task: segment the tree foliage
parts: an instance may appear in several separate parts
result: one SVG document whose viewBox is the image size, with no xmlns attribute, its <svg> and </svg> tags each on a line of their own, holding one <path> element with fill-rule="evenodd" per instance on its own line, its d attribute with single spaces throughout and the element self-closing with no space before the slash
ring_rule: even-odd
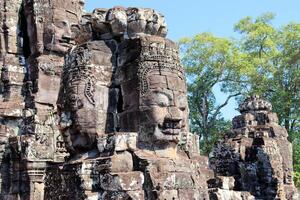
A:
<svg viewBox="0 0 300 200">
<path fill-rule="evenodd" d="M 204 145 L 202 145 L 202 152 L 207 153 L 210 151 L 211 143 L 215 142 L 220 133 L 228 128 L 228 123 L 222 118 L 221 109 L 227 105 L 229 99 L 236 97 L 238 100 L 248 95 L 255 94 L 261 95 L 272 103 L 274 112 L 278 114 L 281 125 L 286 128 L 293 143 L 294 147 L 294 166 L 296 173 L 296 177 L 300 178 L 300 77 L 300 23 L 290 23 L 282 27 L 278 28 L 271 24 L 275 14 L 267 13 L 254 19 L 250 17 L 243 18 L 235 25 L 234 30 L 241 35 L 236 39 L 230 39 L 217 37 L 209 33 L 205 33 L 199 34 L 192 38 L 185 38 L 180 41 L 182 57 L 182 63 L 186 68 L 188 83 L 190 110 L 190 117 L 193 130 L 199 134 Z M 216 104 L 216 97 L 214 93 L 216 86 L 220 88 L 227 96 L 221 104 Z"/>
<path fill-rule="evenodd" d="M 238 44 L 238 48 L 243 52 L 249 55 L 249 62 L 254 64 L 253 69 L 256 71 L 249 77 L 250 82 L 249 83 L 250 92 L 260 94 L 270 101 L 272 103 L 274 110 L 279 116 L 280 124 L 286 128 L 289 134 L 290 139 L 293 143 L 293 149 L 295 176 L 295 181 L 300 187 L 300 143 L 299 139 L 300 135 L 300 24 L 296 23 L 290 23 L 278 29 L 274 28 L 271 24 L 271 20 L 275 17 L 271 14 L 266 14 L 254 20 L 248 17 L 240 21 L 235 27 L 236 31 L 240 32 L 242 36 L 242 40 Z"/>
<path fill-rule="evenodd" d="M 282 125 L 291 133 L 299 132 L 300 112 L 299 105 L 300 107 L 300 66 L 300 24 L 291 23 L 281 28 L 277 29 L 271 25 L 271 21 L 273 18 L 273 14 L 266 14 L 253 20 L 249 17 L 243 19 L 235 26 L 235 30 L 242 34 L 242 38 L 237 45 L 240 51 L 248 55 L 246 62 L 251 63 L 253 72 L 249 77 L 249 81 L 248 85 L 249 91 L 245 91 L 245 93 L 253 93 L 260 94 L 266 98 L 272 103 L 275 112 L 279 115 L 280 123 Z"/>
<path fill-rule="evenodd" d="M 229 95 L 222 104 L 218 105 L 216 103 L 216 97 L 213 91 L 214 87 L 221 83 L 227 84 L 236 81 L 236 71 L 233 66 L 234 60 L 237 52 L 230 40 L 216 37 L 209 33 L 202 33 L 191 39 L 185 38 L 180 41 L 182 54 L 183 52 L 182 62 L 186 68 L 188 83 L 188 94 L 190 106 L 190 116 L 192 131 L 196 132 L 200 135 L 203 145 L 201 145 L 203 153 L 207 154 L 211 148 L 212 145 L 218 137 L 218 135 L 225 127 L 229 127 L 230 122 L 224 120 L 221 116 L 221 109 L 228 104 L 228 101 L 232 98 L 240 94 L 238 91 Z"/>
</svg>

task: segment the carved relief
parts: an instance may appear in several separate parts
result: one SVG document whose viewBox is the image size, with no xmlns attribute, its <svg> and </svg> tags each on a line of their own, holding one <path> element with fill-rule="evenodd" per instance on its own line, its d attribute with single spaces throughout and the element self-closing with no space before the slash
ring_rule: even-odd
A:
<svg viewBox="0 0 300 200">
<path fill-rule="evenodd" d="M 29 161 L 39 161 L 52 160 L 54 155 L 54 148 L 52 131 L 46 132 L 47 130 L 42 130 L 42 132 L 36 131 L 36 135 L 22 136 L 21 139 L 21 145 L 24 152 L 23 158 Z"/>
<path fill-rule="evenodd" d="M 59 124 L 66 143 L 66 146 L 71 153 L 79 152 L 96 148 L 96 136 L 105 134 L 108 130 L 106 130 L 106 124 L 108 119 L 109 99 L 109 94 L 113 67 L 110 60 L 112 56 L 110 48 L 103 42 L 98 42 L 88 42 L 70 50 L 66 57 L 65 63 L 63 71 L 60 91 L 58 101 L 57 102 L 60 114 L 60 120 Z"/>
<path fill-rule="evenodd" d="M 156 141 L 167 142 L 173 142 L 178 143 L 181 132 L 188 132 L 187 118 L 188 114 L 188 109 L 186 91 L 186 87 L 184 71 L 179 61 L 178 54 L 178 50 L 176 44 L 168 40 L 158 37 L 148 37 L 146 36 L 139 39 L 126 41 L 121 45 L 119 62 L 120 68 L 119 77 L 121 81 L 121 87 L 123 95 L 124 103 L 123 107 L 124 111 L 120 114 L 121 130 L 132 131 L 139 131 L 139 138 L 140 142 L 147 143 L 151 145 Z M 137 52 L 130 52 L 129 48 L 134 44 L 138 44 Z M 131 127 L 128 125 L 127 118 L 133 121 Z M 138 99 L 135 101 L 129 100 L 133 98 Z M 129 86 L 135 84 L 137 84 L 132 88 Z"/>
<path fill-rule="evenodd" d="M 240 104 L 239 109 L 241 114 L 233 119 L 233 131 L 235 134 L 229 135 L 229 139 L 222 141 L 214 149 L 211 164 L 215 172 L 222 176 L 230 175 L 236 178 L 237 182 L 242 184 L 242 186 L 235 186 L 243 191 L 247 189 L 255 198 L 272 199 L 297 199 L 297 193 L 294 186 L 290 187 L 292 178 L 292 152 L 291 145 L 287 139 L 286 130 L 277 124 L 278 120 L 276 114 L 272 112 L 272 106 L 270 103 L 256 95 L 247 98 Z M 228 143 L 235 152 L 238 159 L 234 159 L 227 156 L 223 156 L 226 152 L 219 146 L 228 146 Z M 233 170 L 227 167 L 227 162 L 234 162 L 237 167 Z M 246 143 L 242 141 L 245 140 L 251 141 Z M 242 130 L 248 130 L 247 132 Z"/>
<path fill-rule="evenodd" d="M 96 34 L 99 39 L 110 39 L 116 37 L 118 37 L 126 39 L 130 38 L 131 39 L 141 37 L 147 35 L 155 35 L 165 37 L 167 33 L 167 29 L 165 21 L 164 16 L 152 9 L 137 8 L 135 7 L 127 8 L 119 7 L 115 7 L 108 10 L 104 9 L 94 9 L 92 16 L 92 26 L 93 30 Z"/>
</svg>

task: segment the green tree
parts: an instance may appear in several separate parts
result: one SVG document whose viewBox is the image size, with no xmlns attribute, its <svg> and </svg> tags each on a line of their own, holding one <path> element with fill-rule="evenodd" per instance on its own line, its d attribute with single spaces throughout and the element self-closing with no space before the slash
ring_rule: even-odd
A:
<svg viewBox="0 0 300 200">
<path fill-rule="evenodd" d="M 267 13 L 256 19 L 255 20 L 249 17 L 243 19 L 235 26 L 235 30 L 241 33 L 242 37 L 238 44 L 239 51 L 248 55 L 247 59 L 249 63 L 253 63 L 255 71 L 249 76 L 249 83 L 250 93 L 260 94 L 272 103 L 274 112 L 278 113 L 280 124 L 286 128 L 289 134 L 289 138 L 293 143 L 293 152 L 295 175 L 295 181 L 299 188 L 300 186 L 300 105 L 300 23 L 290 23 L 280 28 L 275 28 L 271 23 L 274 17 L 273 14 Z"/>
<path fill-rule="evenodd" d="M 221 90 L 228 91 L 229 86 L 233 83 L 237 82 L 238 78 L 234 63 L 238 53 L 232 42 L 228 39 L 216 37 L 209 33 L 202 33 L 190 39 L 188 38 L 184 38 L 180 40 L 182 58 L 182 62 L 186 69 L 188 84 L 188 95 L 190 107 L 190 118 L 192 131 L 196 132 L 200 136 L 202 144 L 201 147 L 202 153 L 208 154 L 213 144 L 218 138 L 220 132 L 230 127 L 230 122 L 223 119 L 221 115 L 221 109 L 227 105 L 230 99 L 240 95 L 240 91 L 234 92 L 230 92 L 227 98 L 219 105 L 216 104 L 216 97 L 213 91 L 215 87 L 221 87 Z"/>
<path fill-rule="evenodd" d="M 239 38 L 235 40 L 216 37 L 208 33 L 199 34 L 192 38 L 185 38 L 180 41 L 182 56 L 182 62 L 186 69 L 188 80 L 188 85 L 190 109 L 190 117 L 193 131 L 199 133 L 204 146 L 202 144 L 202 152 L 208 153 L 212 144 L 218 137 L 218 132 L 228 129 L 228 123 L 221 116 L 221 109 L 227 105 L 228 101 L 232 98 L 239 98 L 254 94 L 259 94 L 271 102 L 274 110 L 279 116 L 280 124 L 286 128 L 294 147 L 294 166 L 296 173 L 296 177 L 300 178 L 300 169 L 299 165 L 300 161 L 300 100 L 300 23 L 291 23 L 279 28 L 273 26 L 272 21 L 275 16 L 271 13 L 267 13 L 256 18 L 247 17 L 241 20 L 235 25 L 234 30 L 240 34 Z M 214 90 L 217 86 L 229 97 L 221 104 L 217 106 Z M 300 180 L 295 180 L 300 184 Z"/>
<path fill-rule="evenodd" d="M 240 52 L 247 55 L 245 62 L 251 63 L 254 70 L 248 77 L 249 83 L 249 89 L 248 93 L 253 93 L 260 94 L 266 98 L 272 103 L 275 112 L 279 115 L 280 123 L 282 125 L 291 133 L 299 132 L 300 112 L 299 105 L 300 107 L 300 66 L 300 24 L 291 23 L 281 28 L 277 29 L 270 24 L 275 15 L 267 13 L 254 20 L 249 17 L 243 19 L 235 26 L 235 30 L 242 34 L 242 38 L 238 44 Z"/>
</svg>

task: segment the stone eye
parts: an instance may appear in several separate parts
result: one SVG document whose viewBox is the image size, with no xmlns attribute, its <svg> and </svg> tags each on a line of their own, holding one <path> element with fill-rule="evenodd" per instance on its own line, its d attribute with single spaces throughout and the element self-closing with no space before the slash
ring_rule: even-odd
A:
<svg viewBox="0 0 300 200">
<path fill-rule="evenodd" d="M 170 101 L 169 96 L 164 93 L 157 92 L 155 98 L 155 104 L 161 107 L 168 107 L 170 103 Z"/>
<path fill-rule="evenodd" d="M 181 107 L 179 108 L 181 111 L 185 111 L 186 109 L 186 107 Z"/>
<path fill-rule="evenodd" d="M 163 101 L 159 102 L 158 101 L 158 105 L 161 107 L 168 107 L 169 106 L 167 102 L 161 102 Z"/>
<path fill-rule="evenodd" d="M 63 28 L 68 26 L 68 23 L 65 21 L 60 21 L 55 25 L 59 28 Z"/>
</svg>

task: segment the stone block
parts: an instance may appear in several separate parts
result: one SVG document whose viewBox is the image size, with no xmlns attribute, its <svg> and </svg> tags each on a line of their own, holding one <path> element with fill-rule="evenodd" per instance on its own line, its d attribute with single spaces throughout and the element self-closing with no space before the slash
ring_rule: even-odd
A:
<svg viewBox="0 0 300 200">
<path fill-rule="evenodd" d="M 183 189 L 185 190 L 180 189 L 178 190 L 179 200 L 204 200 L 204 198 L 202 198 L 200 193 L 199 190 L 195 189 Z"/>
<path fill-rule="evenodd" d="M 7 50 L 8 53 L 15 54 L 19 53 L 18 50 L 17 43 L 18 45 L 17 36 L 15 35 L 7 35 L 7 43 L 12 45 L 8 45 L 6 50 Z M 10 28 L 12 29 L 10 30 L 17 30 L 17 27 L 15 26 Z"/>
<path fill-rule="evenodd" d="M 0 102 L 0 115 L 4 117 L 8 117 L 21 118 L 23 115 L 23 110 L 25 106 L 25 104 L 23 103 L 11 101 L 7 101 L 9 102 Z"/>
<path fill-rule="evenodd" d="M 183 189 L 194 188 L 194 183 L 192 179 L 191 174 L 187 173 L 166 172 L 163 173 L 163 172 L 160 173 L 150 172 L 151 179 L 153 182 L 153 187 L 161 187 L 164 189 L 168 190 L 179 189 Z"/>
<path fill-rule="evenodd" d="M 127 191 L 128 196 L 129 195 L 132 200 L 143 200 L 145 199 L 145 195 L 143 190 L 137 190 L 135 191 Z"/>
<path fill-rule="evenodd" d="M 115 173 L 107 174 L 109 173 L 104 174 L 100 174 L 99 183 L 100 188 L 104 190 L 105 191 L 116 191 L 114 192 L 121 191 L 129 191 L 142 190 L 144 179 L 143 173 L 139 172 L 127 172 L 123 173 Z"/>
<path fill-rule="evenodd" d="M 132 172 L 118 173 L 114 175 L 117 175 L 120 186 L 122 190 L 127 191 L 132 191 L 141 190 L 143 189 L 144 177 L 143 173 L 142 172 L 134 171 Z"/>
<path fill-rule="evenodd" d="M 255 200 L 255 197 L 253 196 L 248 192 L 243 192 L 233 191 L 227 190 L 217 189 L 215 190 L 211 190 L 209 193 L 210 200 Z"/>
<path fill-rule="evenodd" d="M 190 152 L 188 153 L 193 153 L 200 154 L 199 140 L 199 136 L 195 134 L 193 134 L 189 132 L 184 132 L 186 133 L 181 133 L 181 138 L 179 143 L 179 147 L 183 149 L 185 151 Z"/>
<path fill-rule="evenodd" d="M 129 150 L 133 151 L 137 149 L 137 138 L 138 134 L 136 133 L 124 132 L 126 133 L 116 133 L 115 136 L 115 151 L 122 151 Z"/>
<path fill-rule="evenodd" d="M 218 188 L 226 190 L 233 190 L 235 185 L 235 181 L 234 177 L 229 176 L 229 177 L 222 176 L 218 176 L 218 177 L 211 179 L 208 181 L 208 187 L 211 188 Z"/>
<path fill-rule="evenodd" d="M 160 194 L 159 192 L 157 199 L 160 200 L 179 200 L 178 191 L 176 190 L 163 190 Z"/>
<path fill-rule="evenodd" d="M 119 153 L 114 154 L 111 158 L 111 171 L 115 173 L 122 172 L 129 172 L 133 171 L 133 159 L 131 153 L 128 152 L 128 151 L 124 151 Z"/>
<path fill-rule="evenodd" d="M 35 101 L 42 104 L 49 104 L 55 106 L 56 104 L 58 93 L 60 85 L 60 77 L 55 75 L 47 75 L 43 72 L 40 71 L 39 73 L 38 86 L 38 91 L 39 92 L 35 93 Z"/>
</svg>

